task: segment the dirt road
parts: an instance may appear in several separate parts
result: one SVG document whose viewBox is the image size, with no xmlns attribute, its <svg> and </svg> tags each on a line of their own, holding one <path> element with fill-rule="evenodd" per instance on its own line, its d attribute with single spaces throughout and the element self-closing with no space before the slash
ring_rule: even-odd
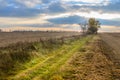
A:
<svg viewBox="0 0 120 80">
<path fill-rule="evenodd" d="M 110 46 L 110 47 L 114 53 L 112 55 L 108 53 L 108 57 L 109 55 L 111 59 L 114 60 L 114 61 L 117 65 L 118 63 L 120 67 L 120 33 L 102 33 L 104 34 L 100 34 L 101 39 Z"/>
</svg>

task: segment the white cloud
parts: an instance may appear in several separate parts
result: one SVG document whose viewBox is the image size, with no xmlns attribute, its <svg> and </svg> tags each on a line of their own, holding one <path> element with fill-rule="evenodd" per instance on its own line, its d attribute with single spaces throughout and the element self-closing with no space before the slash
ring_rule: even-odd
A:
<svg viewBox="0 0 120 80">
<path fill-rule="evenodd" d="M 119 14 L 115 14 L 105 13 L 101 14 L 98 12 L 89 12 L 91 13 L 85 12 L 81 12 L 77 11 L 79 12 L 73 12 L 75 13 L 69 12 L 58 14 L 43 14 L 33 18 L 3 18 L 5 17 L 1 18 L 0 19 L 0 23 L 5 24 L 48 24 L 49 23 L 46 19 L 58 18 L 72 16 L 76 15 L 88 18 L 93 17 L 100 19 L 106 19 L 110 20 L 113 19 L 120 18 L 120 15 Z"/>
<path fill-rule="evenodd" d="M 120 15 L 118 14 L 112 13 L 114 14 L 110 13 L 102 13 L 102 14 L 98 12 L 93 11 L 89 12 L 83 12 L 75 11 L 77 12 L 72 13 L 74 12 L 68 12 L 59 14 L 49 15 L 44 15 L 44 17 L 42 18 L 47 19 L 58 18 L 62 17 L 66 17 L 74 15 L 76 15 L 88 18 L 95 17 L 93 18 L 105 19 L 109 19 L 107 20 L 113 19 L 120 18 Z"/>
<path fill-rule="evenodd" d="M 41 3 L 41 0 L 15 0 L 18 2 L 25 5 L 27 7 L 32 7 L 36 6 L 36 5 Z"/>
<path fill-rule="evenodd" d="M 74 3 L 75 2 L 79 2 L 92 3 L 99 3 L 103 0 L 74 0 Z M 64 0 L 62 1 L 68 2 L 73 1 L 73 0 Z"/>
<path fill-rule="evenodd" d="M 50 23 L 46 21 L 43 19 L 43 16 L 36 16 L 38 17 L 30 18 L 3 18 L 5 17 L 1 18 L 0 19 L 0 23 L 5 24 L 39 24 Z"/>
<path fill-rule="evenodd" d="M 68 2 L 72 1 L 74 2 L 78 2 L 91 3 L 99 3 L 108 1 L 110 0 L 63 0 L 61 1 Z"/>
<path fill-rule="evenodd" d="M 102 14 L 98 12 L 93 11 L 89 12 L 91 13 L 81 12 L 76 13 L 77 15 L 82 16 L 89 18 L 92 17 L 102 19 L 109 19 L 120 18 L 120 15 L 118 14 L 116 14 L 112 13 L 114 14 L 110 13 L 102 13 Z"/>
<path fill-rule="evenodd" d="M 110 2 L 110 0 L 62 0 L 62 2 L 66 2 L 64 3 L 69 2 L 69 4 L 81 6 L 107 6 Z"/>
</svg>

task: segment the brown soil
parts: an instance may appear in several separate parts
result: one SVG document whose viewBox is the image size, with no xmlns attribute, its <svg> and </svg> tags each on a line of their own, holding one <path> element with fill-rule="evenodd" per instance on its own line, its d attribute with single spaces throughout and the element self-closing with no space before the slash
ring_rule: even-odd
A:
<svg viewBox="0 0 120 80">
<path fill-rule="evenodd" d="M 81 35 L 81 33 L 77 32 L 43 32 L 45 31 L 41 32 L 43 31 L 39 32 L 40 31 L 36 32 L 38 31 L 34 32 L 30 31 L 31 32 L 26 32 L 22 31 L 24 32 L 0 32 L 0 47 L 5 47 L 9 45 L 14 44 L 21 42 L 32 42 L 39 41 L 41 39 L 45 40 L 43 39 L 47 39 L 51 38 L 49 39 L 53 38 L 51 39 L 55 38 L 68 37 L 77 35 Z"/>
<path fill-rule="evenodd" d="M 120 33 L 103 33 L 105 34 L 100 34 L 100 36 L 103 42 L 102 43 L 106 52 L 102 52 L 114 63 L 115 67 L 113 71 L 114 73 L 114 78 L 115 76 L 116 80 L 120 80 Z M 102 47 L 101 47 L 102 49 L 104 48 Z"/>
</svg>

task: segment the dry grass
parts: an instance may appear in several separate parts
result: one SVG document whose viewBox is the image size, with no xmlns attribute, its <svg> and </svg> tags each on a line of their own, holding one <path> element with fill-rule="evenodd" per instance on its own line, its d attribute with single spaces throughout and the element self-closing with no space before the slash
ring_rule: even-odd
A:
<svg viewBox="0 0 120 80">
<path fill-rule="evenodd" d="M 59 50 L 60 47 L 66 44 L 70 44 L 69 43 L 74 41 L 78 38 L 80 38 L 80 36 L 71 36 L 69 37 L 55 38 L 43 40 L 43 39 L 38 40 L 40 41 L 30 42 L 19 42 L 15 44 L 10 45 L 5 47 L 1 47 L 0 50 L 0 79 L 4 79 L 5 77 L 7 78 L 9 76 L 14 75 L 20 71 L 20 70 L 24 70 L 26 69 L 26 65 L 23 64 L 26 64 L 35 59 L 36 58 L 43 59 L 43 56 L 45 59 L 47 55 L 48 56 L 53 55 L 51 54 L 55 52 L 53 51 Z M 33 65 L 34 67 L 34 63 L 32 64 L 31 62 L 30 65 L 31 66 Z M 39 62 L 41 61 L 36 61 Z M 35 64 L 37 64 L 36 62 Z"/>
<path fill-rule="evenodd" d="M 28 71 L 30 67 L 32 71 L 27 75 L 26 73 L 26 78 L 22 77 L 20 77 L 21 79 L 19 80 L 25 79 L 23 80 L 27 79 L 31 80 L 32 79 L 37 80 L 41 79 L 48 80 L 119 80 L 120 78 L 120 69 L 118 65 L 115 65 L 110 56 L 113 54 L 112 49 L 110 49 L 108 45 L 102 41 L 101 40 L 98 36 L 95 36 L 91 41 L 87 42 L 89 39 L 88 40 L 84 38 L 82 41 L 79 36 L 73 36 L 71 37 L 67 37 L 57 38 L 45 40 L 41 40 L 34 42 L 25 42 L 19 43 L 5 47 L 3 47 L 0 49 L 1 55 L 0 53 L 0 79 L 2 79 L 1 77 L 8 77 L 8 75 L 13 75 L 13 78 L 15 74 L 11 72 L 11 70 L 15 70 L 15 72 L 20 73 L 21 73 L 22 76 L 22 72 L 16 72 L 16 66 L 19 71 L 21 71 L 20 70 L 22 66 L 24 72 L 24 70 Z M 26 69 L 25 70 L 21 63 L 25 63 L 30 61 L 33 57 L 37 58 L 36 57 L 42 58 L 42 56 L 47 56 L 51 58 L 47 60 L 46 62 L 45 60 L 43 70 L 42 72 L 42 68 L 38 67 L 42 65 L 39 65 L 41 61 L 36 62 L 36 64 L 28 64 L 33 66 L 28 67 L 28 69 Z M 53 52 L 57 50 L 59 54 L 54 54 L 52 55 L 56 55 L 54 58 L 50 57 L 50 52 L 51 54 L 51 57 Z M 81 46 L 85 45 L 81 42 L 84 42 L 84 40 L 86 44 L 85 46 L 81 48 L 78 46 L 82 45 Z M 65 48 L 59 48 L 62 46 L 65 46 Z M 69 57 L 70 58 L 68 61 L 68 54 L 70 54 Z M 36 67 L 37 63 L 38 64 L 37 68 L 33 68 Z M 20 66 L 19 63 L 21 64 L 21 67 L 18 67 Z M 41 74 L 42 76 L 44 78 L 41 78 Z M 71 43 L 74 42 L 75 42 L 75 44 Z M 73 55 L 72 57 L 70 56 Z M 14 79 L 17 80 L 19 79 Z"/>
<path fill-rule="evenodd" d="M 13 70 L 18 69 L 18 71 L 20 67 L 22 69 L 25 67 L 21 65 L 27 62 L 28 62 L 35 57 L 41 57 L 41 55 L 46 55 L 51 52 L 59 48 L 63 43 L 63 41 L 61 39 L 57 40 L 50 39 L 48 40 L 41 40 L 37 42 L 25 42 L 17 43 L 13 45 L 8 45 L 10 46 L 0 48 L 0 79 L 2 75 L 3 76 L 11 75 L 14 74 L 10 71 L 15 71 Z"/>
<path fill-rule="evenodd" d="M 98 37 L 95 37 L 93 41 L 89 42 L 88 45 L 83 47 L 84 48 L 79 51 L 81 52 L 76 53 L 68 62 L 61 70 L 62 74 L 63 72 L 62 78 L 66 80 L 114 80 L 113 74 L 113 70 L 114 66 L 112 62 L 103 54 L 101 49 L 100 48 L 100 39 L 99 41 Z"/>
</svg>

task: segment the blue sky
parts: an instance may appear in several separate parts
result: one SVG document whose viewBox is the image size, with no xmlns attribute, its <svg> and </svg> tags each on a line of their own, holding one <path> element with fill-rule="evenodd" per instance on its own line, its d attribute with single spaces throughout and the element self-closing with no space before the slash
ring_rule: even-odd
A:
<svg viewBox="0 0 120 80">
<path fill-rule="evenodd" d="M 41 29 L 46 29 L 50 30 L 54 29 L 69 30 L 78 30 L 79 28 L 78 22 L 79 23 L 81 23 L 91 17 L 94 17 L 100 21 L 102 25 L 103 31 L 107 28 L 109 31 L 116 28 L 117 32 L 118 31 L 120 30 L 120 0 L 0 0 L 1 5 L 0 6 L 0 28 L 3 29 L 14 29 L 14 30 L 18 28 L 19 29 L 36 29 L 34 30 Z"/>
</svg>

